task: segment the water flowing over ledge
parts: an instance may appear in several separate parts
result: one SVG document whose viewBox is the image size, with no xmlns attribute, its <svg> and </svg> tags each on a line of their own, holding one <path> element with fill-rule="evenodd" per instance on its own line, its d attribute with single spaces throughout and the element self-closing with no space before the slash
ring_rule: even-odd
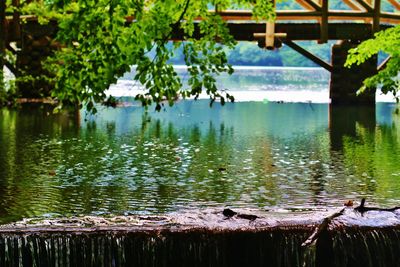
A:
<svg viewBox="0 0 400 267">
<path fill-rule="evenodd" d="M 238 214 L 257 215 L 255 221 L 235 216 L 229 219 L 223 215 L 221 209 L 211 209 L 170 214 L 163 216 L 118 216 L 106 218 L 89 216 L 76 218 L 37 221 L 29 220 L 2 226 L 0 230 L 0 266 L 7 266 L 364 266 L 399 266 L 400 260 L 397 256 L 400 251 L 400 212 L 370 211 L 361 214 L 348 207 L 342 216 L 333 219 L 326 231 L 322 233 L 312 246 L 301 246 L 323 219 L 336 211 L 282 213 L 278 212 L 263 212 L 251 210 L 237 210 Z"/>
</svg>

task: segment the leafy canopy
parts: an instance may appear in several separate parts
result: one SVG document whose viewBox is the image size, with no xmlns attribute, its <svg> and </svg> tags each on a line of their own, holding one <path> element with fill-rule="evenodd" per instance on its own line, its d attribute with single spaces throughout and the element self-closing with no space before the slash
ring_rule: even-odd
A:
<svg viewBox="0 0 400 267">
<path fill-rule="evenodd" d="M 233 101 L 233 97 L 226 92 L 219 91 L 216 85 L 215 76 L 223 72 L 233 73 L 233 69 L 228 63 L 223 46 L 233 48 L 236 42 L 230 34 L 226 24 L 217 12 L 210 12 L 210 8 L 216 11 L 227 9 L 232 7 L 251 8 L 256 19 L 270 19 L 274 17 L 273 2 L 262 0 L 114 0 L 81 0 L 66 2 L 68 1 L 58 1 L 34 3 L 27 7 L 41 16 L 41 20 L 55 16 L 59 24 L 58 40 L 63 46 L 49 62 L 48 66 L 55 74 L 54 80 L 55 88 L 51 93 L 63 103 L 84 103 L 88 109 L 95 112 L 94 103 L 105 101 L 107 97 L 105 91 L 133 66 L 137 66 L 135 80 L 139 81 L 147 90 L 135 97 L 145 106 L 155 103 L 158 111 L 166 100 L 171 106 L 178 97 L 198 97 L 203 90 L 210 96 L 211 104 L 218 99 L 224 104 L 226 99 Z M 179 45 L 183 46 L 184 59 L 189 72 L 188 88 L 183 88 L 183 83 L 169 61 Z M 170 46 L 167 42 L 177 34 L 183 42 Z"/>
<path fill-rule="evenodd" d="M 390 55 L 390 59 L 387 63 L 386 67 L 375 75 L 365 80 L 363 86 L 359 91 L 360 93 L 370 88 L 381 86 L 382 92 L 385 93 L 391 92 L 396 98 L 398 101 L 397 93 L 400 89 L 400 25 L 395 26 L 397 27 L 390 28 L 380 32 L 376 33 L 374 38 L 363 42 L 355 48 L 350 50 L 346 63 L 346 66 L 350 66 L 353 64 L 359 65 L 380 52 Z"/>
</svg>

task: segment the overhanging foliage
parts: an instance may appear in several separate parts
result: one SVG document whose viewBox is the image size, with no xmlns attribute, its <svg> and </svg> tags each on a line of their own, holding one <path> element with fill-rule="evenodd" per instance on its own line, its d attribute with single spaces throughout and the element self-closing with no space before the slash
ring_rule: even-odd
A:
<svg viewBox="0 0 400 267">
<path fill-rule="evenodd" d="M 91 111 L 96 111 L 94 103 L 106 101 L 106 90 L 135 64 L 137 72 L 134 79 L 140 82 L 147 89 L 136 97 L 145 106 L 155 103 L 158 111 L 166 100 L 171 106 L 177 98 L 198 97 L 203 90 L 210 96 L 211 104 L 216 100 L 220 100 L 223 105 L 227 99 L 233 101 L 233 97 L 229 93 L 220 91 L 216 86 L 215 76 L 223 72 L 233 73 L 233 69 L 228 63 L 223 47 L 233 48 L 236 42 L 229 33 L 226 23 L 222 19 L 218 12 L 210 12 L 210 7 L 216 11 L 239 6 L 253 9 L 255 19 L 271 19 L 274 15 L 273 2 L 261 0 L 216 0 L 212 1 L 200 0 L 126 0 L 122 1 L 110 0 L 89 1 L 80 0 L 71 2 L 59 1 L 48 3 L 36 3 L 27 7 L 43 18 L 52 16 L 57 18 L 59 22 L 58 40 L 64 47 L 50 59 L 48 67 L 55 75 L 54 79 L 55 87 L 51 94 L 63 103 L 84 104 Z M 182 32 L 184 58 L 189 72 L 188 87 L 184 89 L 182 81 L 169 61 L 179 44 L 172 46 L 167 45 L 174 32 Z M 132 23 L 127 23 L 127 17 L 132 18 Z"/>
<path fill-rule="evenodd" d="M 398 102 L 398 98 L 397 93 L 400 89 L 400 24 L 395 27 L 376 33 L 374 38 L 363 42 L 357 47 L 349 51 L 349 54 L 347 59 L 346 66 L 350 66 L 354 64 L 359 65 L 380 52 L 383 52 L 390 56 L 390 60 L 387 62 L 386 67 L 375 75 L 365 80 L 363 85 L 359 92 L 361 93 L 369 88 L 373 88 L 380 86 L 383 93 L 387 93 L 391 92 L 396 98 Z"/>
</svg>

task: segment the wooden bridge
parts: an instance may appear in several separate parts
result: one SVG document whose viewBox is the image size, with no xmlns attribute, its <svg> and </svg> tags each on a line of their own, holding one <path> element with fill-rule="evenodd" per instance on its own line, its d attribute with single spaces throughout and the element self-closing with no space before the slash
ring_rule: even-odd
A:
<svg viewBox="0 0 400 267">
<path fill-rule="evenodd" d="M 250 11 L 242 10 L 228 10 L 218 12 L 227 23 L 231 33 L 236 40 L 258 42 L 259 46 L 269 49 L 279 48 L 283 44 L 287 45 L 327 70 L 331 72 L 330 92 L 332 103 L 375 103 L 375 93 L 373 92 L 357 98 L 355 94 L 364 79 L 384 67 L 388 59 L 378 66 L 376 57 L 362 65 L 348 69 L 343 67 L 347 55 L 347 51 L 364 40 L 372 37 L 375 32 L 396 25 L 400 23 L 400 0 L 394 0 L 290 0 L 285 1 L 298 4 L 298 10 L 281 10 L 277 7 L 275 21 L 267 21 L 255 22 Z M 4 12 L 5 8 L 5 0 L 0 0 L 0 44 L 0 55 L 7 49 L 17 54 L 17 64 L 13 65 L 0 58 L 0 67 L 5 65 L 18 76 L 18 69 L 23 67 L 34 74 L 41 71 L 40 60 L 48 55 L 51 50 L 51 40 L 55 35 L 57 28 L 56 23 L 45 25 L 40 25 L 34 16 L 19 16 L 18 12 L 7 18 Z M 338 40 L 339 42 L 332 47 L 332 57 L 330 62 L 326 62 L 300 46 L 296 41 L 304 40 L 315 40 L 319 43 L 325 43 L 329 40 Z M 346 6 L 346 10 L 334 10 L 330 8 L 330 4 L 339 2 Z M 172 39 L 179 40 L 183 39 L 183 32 L 174 32 Z M 383 4 L 391 10 L 390 12 L 381 8 Z M 132 22 L 135 18 L 127 17 L 127 22 Z M 20 0 L 13 0 L 13 4 L 17 6 Z M 21 25 L 21 19 L 27 22 Z"/>
</svg>

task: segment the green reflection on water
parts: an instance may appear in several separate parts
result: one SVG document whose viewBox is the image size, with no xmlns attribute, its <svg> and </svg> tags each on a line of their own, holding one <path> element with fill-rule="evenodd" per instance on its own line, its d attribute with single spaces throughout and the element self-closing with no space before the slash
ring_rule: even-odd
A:
<svg viewBox="0 0 400 267">
<path fill-rule="evenodd" d="M 397 203 L 400 187 L 397 181 L 400 170 L 397 162 L 399 115 L 392 115 L 394 107 L 387 104 L 378 104 L 376 120 L 369 110 L 366 115 L 349 116 L 345 114 L 357 114 L 352 109 L 337 113 L 324 104 L 287 104 L 248 102 L 229 104 L 224 107 L 217 105 L 211 110 L 207 101 L 184 101 L 165 112 L 147 114 L 138 106 L 101 110 L 96 117 L 86 117 L 82 114 L 66 113 L 53 115 L 48 108 L 25 107 L 19 110 L 0 109 L 0 222 L 4 223 L 34 216 L 69 216 L 83 214 L 161 213 L 183 209 L 209 206 L 256 207 L 264 209 L 277 208 L 315 208 L 342 204 L 345 199 L 366 196 L 373 202 L 386 205 Z"/>
<path fill-rule="evenodd" d="M 397 109 L 393 109 L 391 113 L 391 120 L 386 124 L 379 124 L 368 127 L 359 123 L 356 124 L 354 136 L 346 136 L 344 139 L 344 157 L 343 162 L 351 171 L 354 189 L 365 194 L 374 194 L 378 196 L 377 201 L 383 204 L 391 203 L 398 205 L 398 201 L 400 196 L 400 174 L 399 170 L 400 154 L 400 148 L 399 144 L 400 138 L 400 116 L 394 112 Z"/>
</svg>

